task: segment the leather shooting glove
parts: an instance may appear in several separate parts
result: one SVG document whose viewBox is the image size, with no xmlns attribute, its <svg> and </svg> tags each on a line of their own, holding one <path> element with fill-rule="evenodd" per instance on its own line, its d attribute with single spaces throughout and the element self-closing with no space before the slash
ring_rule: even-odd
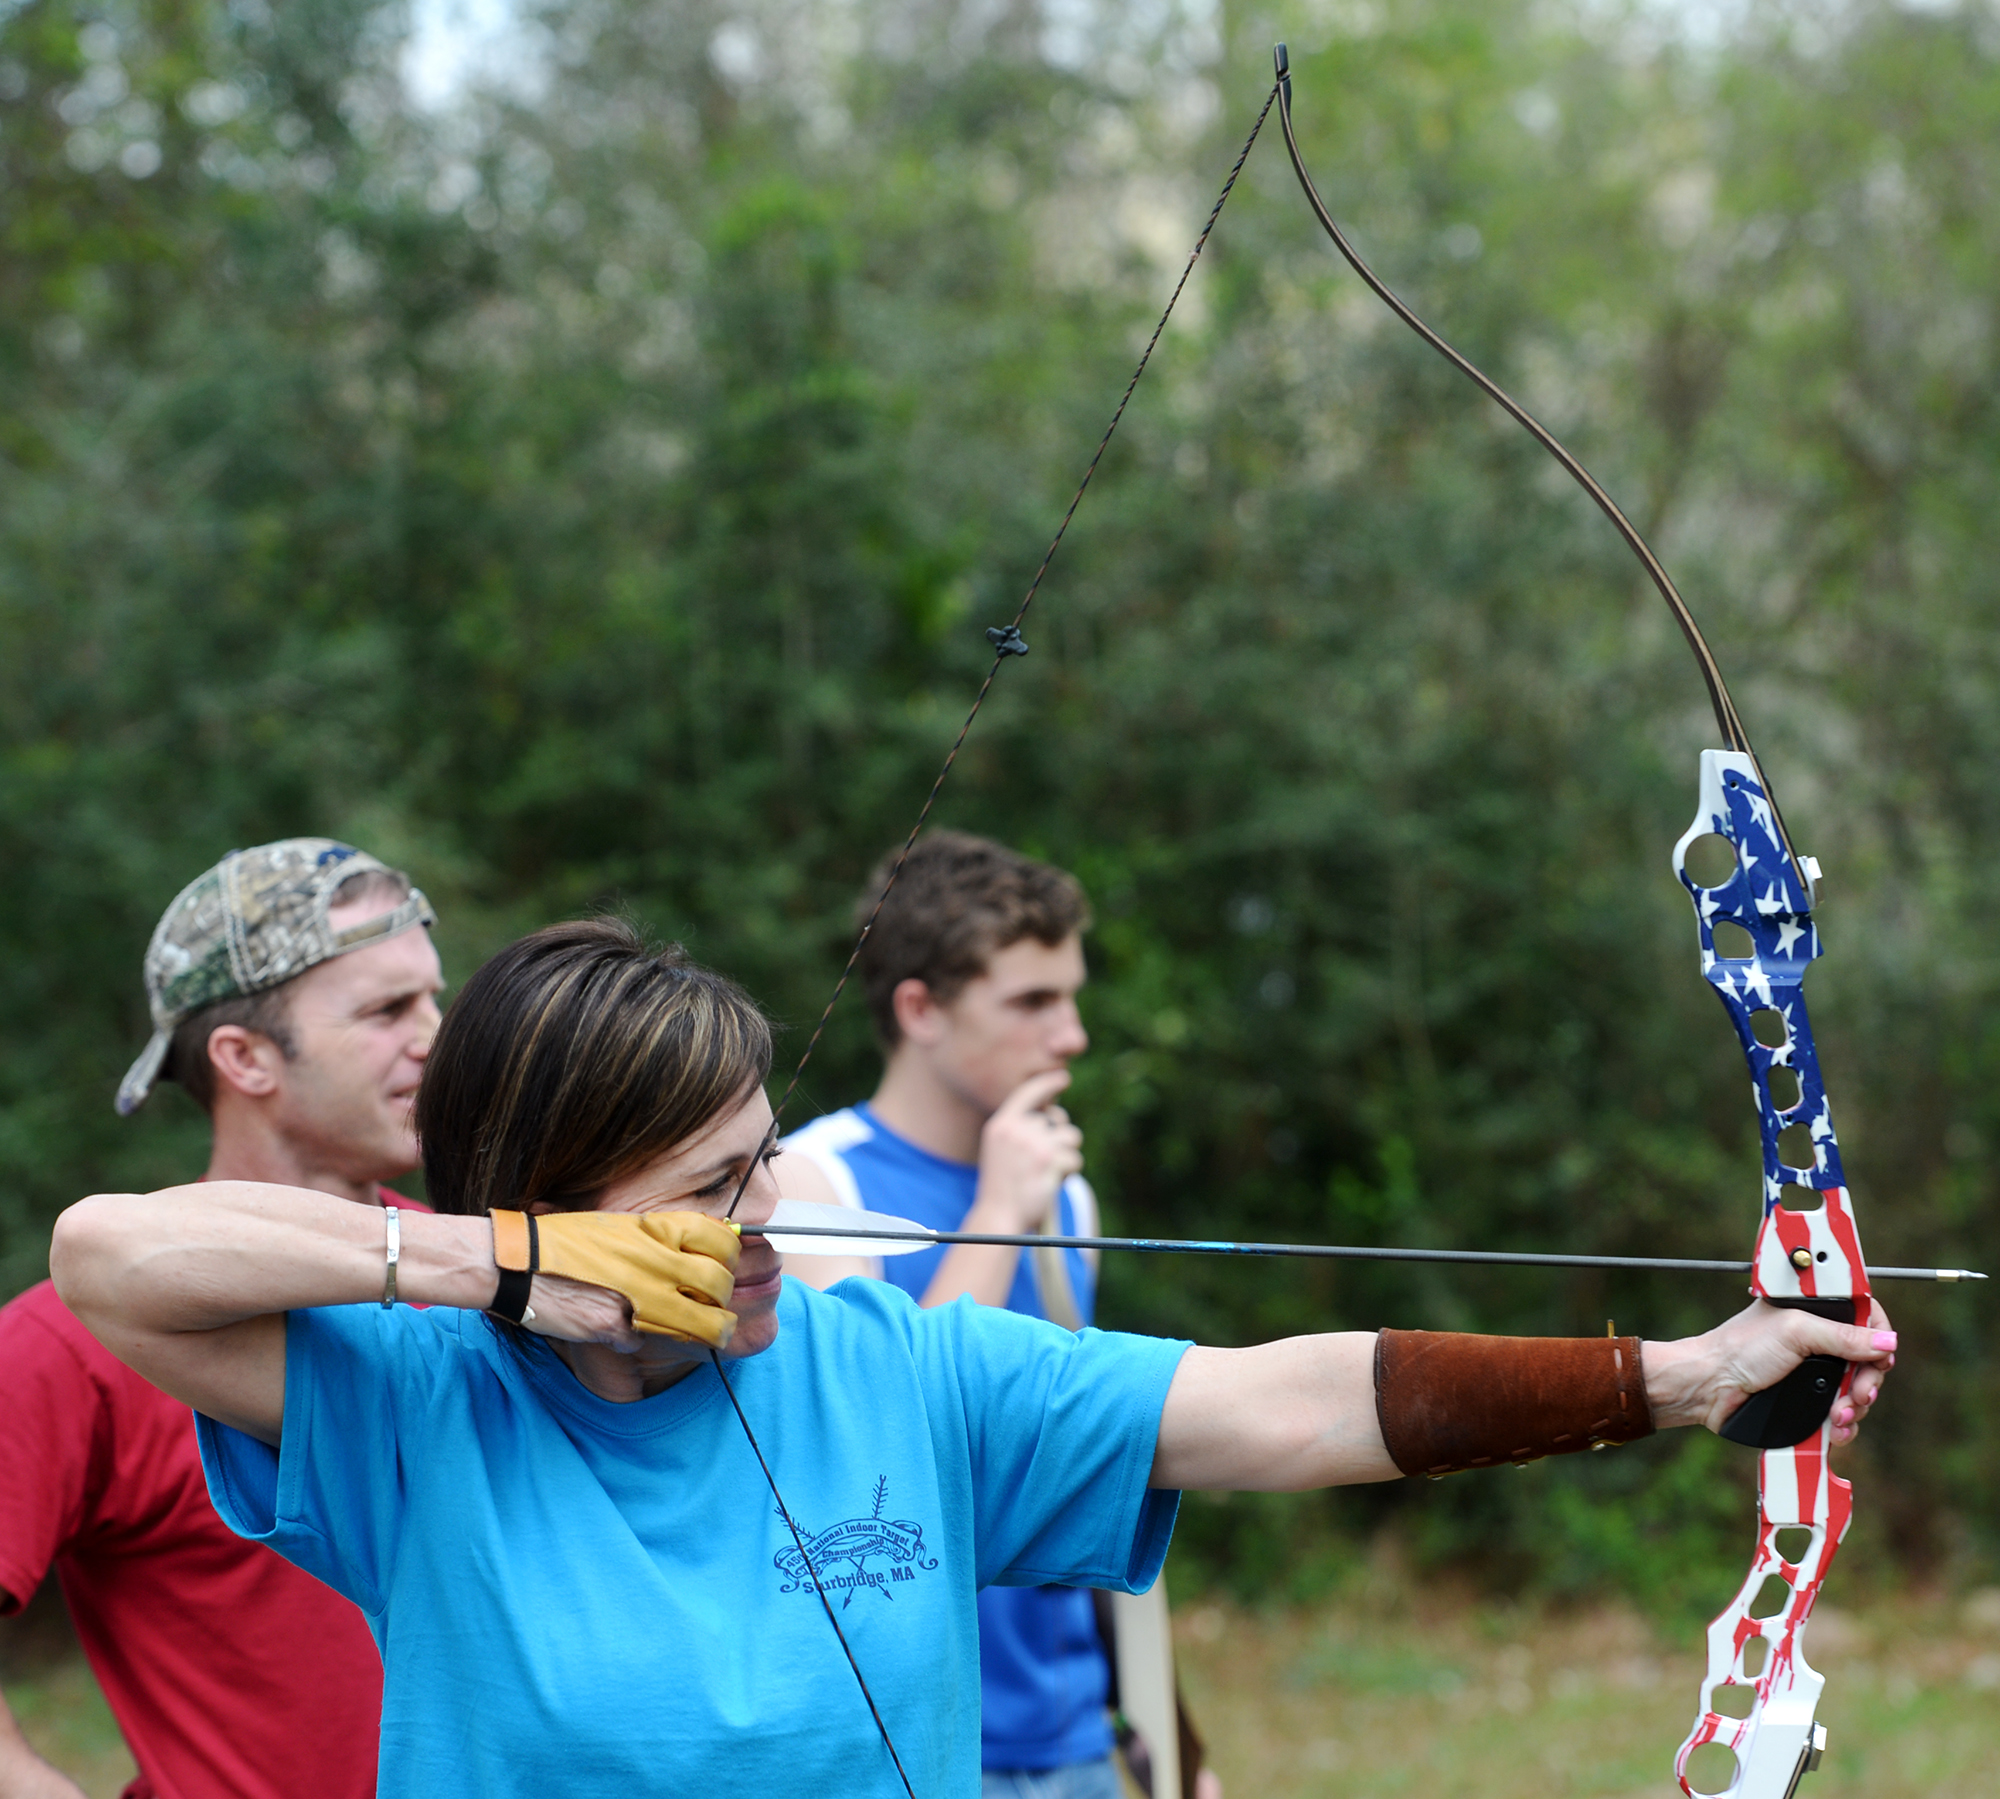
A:
<svg viewBox="0 0 2000 1799">
<path fill-rule="evenodd" d="M 726 1348 L 738 1319 L 728 1308 L 741 1244 L 733 1227 L 704 1213 L 676 1211 L 643 1213 L 570 1212 L 539 1215 L 508 1211 L 490 1213 L 501 1280 L 493 1311 L 518 1323 L 525 1312 L 530 1282 L 537 1271 L 614 1290 L 629 1302 L 636 1331 Z"/>
</svg>

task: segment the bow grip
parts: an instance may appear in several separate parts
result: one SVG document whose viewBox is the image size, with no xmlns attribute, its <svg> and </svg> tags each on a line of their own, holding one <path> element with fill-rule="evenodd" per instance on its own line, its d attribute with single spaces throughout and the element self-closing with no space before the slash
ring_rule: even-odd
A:
<svg viewBox="0 0 2000 1799">
<path fill-rule="evenodd" d="M 1794 1447 L 1821 1429 L 1847 1376 L 1849 1364 L 1837 1356 L 1810 1356 L 1780 1382 L 1753 1395 L 1726 1421 L 1719 1434 L 1728 1440 L 1760 1450 Z M 1847 1298 L 1766 1297 L 1765 1303 L 1782 1308 L 1803 1310 L 1831 1321 L 1848 1324 L 1856 1322 L 1857 1303 Z"/>
</svg>

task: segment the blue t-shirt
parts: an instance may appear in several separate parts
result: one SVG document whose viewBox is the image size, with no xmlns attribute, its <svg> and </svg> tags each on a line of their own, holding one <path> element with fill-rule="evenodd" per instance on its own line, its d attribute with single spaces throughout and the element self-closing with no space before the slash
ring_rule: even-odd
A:
<svg viewBox="0 0 2000 1799">
<path fill-rule="evenodd" d="M 517 1347 L 479 1313 L 356 1305 L 289 1314 L 282 1451 L 203 1418 L 198 1429 L 212 1499 L 233 1530 L 268 1543 L 363 1609 L 385 1661 L 379 1793 L 387 1798 L 629 1799 L 634 1793 L 899 1794 L 902 1788 L 714 1368 L 705 1366 L 663 1393 L 628 1405 L 598 1399 L 538 1340 Z M 1079 1337 L 967 1303 L 926 1313 L 881 1284 L 855 1281 L 829 1296 L 786 1282 L 775 1345 L 729 1366 L 733 1383 L 919 1795 L 970 1792 L 978 1783 L 975 1589 L 984 1583 L 1076 1580 L 1142 1590 L 1163 1561 L 1179 1496 L 1146 1489 L 1165 1395 L 1185 1344 L 1092 1332 Z"/>
<path fill-rule="evenodd" d="M 982 1764 L 996 1770 L 1043 1770 L 1101 1758 L 1113 1747 L 1108 1715 L 1109 1669 L 1089 1592 L 1069 1585 L 983 1590 L 978 1602 L 982 1688 Z M 845 1202 L 942 1230 L 958 1229 L 975 1201 L 977 1167 L 936 1156 L 892 1132 L 864 1105 L 825 1115 L 786 1140 L 786 1151 L 806 1155 L 826 1173 Z M 947 1251 L 943 1247 L 881 1259 L 884 1278 L 920 1300 Z M 1096 1227 L 1094 1204 L 1085 1182 L 1072 1178 L 1058 1198 L 1062 1234 L 1090 1234 Z M 1094 1310 L 1095 1272 L 1081 1251 L 1061 1251 L 1080 1318 L 1088 1324 Z M 1016 1269 L 1007 1309 L 1035 1319 L 1045 1316 L 1030 1260 L 1024 1252 Z"/>
</svg>

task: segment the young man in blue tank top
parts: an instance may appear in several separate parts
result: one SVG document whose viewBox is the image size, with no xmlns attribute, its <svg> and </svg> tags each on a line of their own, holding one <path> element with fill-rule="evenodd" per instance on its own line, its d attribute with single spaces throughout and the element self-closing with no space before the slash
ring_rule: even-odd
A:
<svg viewBox="0 0 2000 1799">
<path fill-rule="evenodd" d="M 1073 876 L 984 839 L 942 831 L 919 840 L 864 945 L 858 967 L 885 1065 L 872 1100 L 819 1118 L 790 1137 L 773 1169 L 787 1197 L 891 1213 L 937 1229 L 1009 1234 L 1091 1235 L 1098 1229 L 1094 1196 L 1081 1174 L 1082 1135 L 1056 1099 L 1069 1082 L 1068 1063 L 1089 1046 L 1075 1000 L 1087 976 L 1081 938 L 1090 921 L 1087 900 Z M 1054 1587 L 989 1588 L 979 1593 L 984 1799 L 1119 1799 L 1107 1705 L 1111 1674 L 1088 1590 Z M 888 1259 L 785 1255 L 786 1274 L 822 1288 L 854 1275 L 890 1279 L 928 1308 L 966 1297 L 1078 1329 L 1092 1321 L 1097 1273 L 1094 1252 L 960 1245 Z M 867 917 L 889 874 L 885 861 L 856 910 Z M 1198 1791 L 1219 1799 L 1219 1783 L 1204 1769 Z"/>
</svg>

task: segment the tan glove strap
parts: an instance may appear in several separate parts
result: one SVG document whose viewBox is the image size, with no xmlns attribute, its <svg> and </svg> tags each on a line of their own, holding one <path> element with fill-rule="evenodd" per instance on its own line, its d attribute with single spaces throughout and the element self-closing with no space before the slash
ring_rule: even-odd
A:
<svg viewBox="0 0 2000 1799">
<path fill-rule="evenodd" d="M 495 1298 L 487 1310 L 511 1323 L 520 1324 L 524 1320 L 531 1296 L 533 1277 L 539 1265 L 538 1227 L 534 1215 L 513 1211 L 495 1211 L 489 1214 L 493 1232 L 495 1262 L 500 1271 Z"/>
<path fill-rule="evenodd" d="M 515 1211 L 494 1211 L 489 1214 L 493 1231 L 495 1262 L 502 1270 L 534 1272 L 538 1263 L 534 1253 L 534 1220 L 529 1214 Z"/>
<path fill-rule="evenodd" d="M 1643 1381 L 1640 1338 L 1537 1339 L 1383 1329 L 1378 1336 L 1374 1375 L 1378 1416 L 1388 1453 L 1403 1474 L 1431 1476 L 1621 1444 L 1649 1435 L 1655 1428 Z"/>
</svg>

